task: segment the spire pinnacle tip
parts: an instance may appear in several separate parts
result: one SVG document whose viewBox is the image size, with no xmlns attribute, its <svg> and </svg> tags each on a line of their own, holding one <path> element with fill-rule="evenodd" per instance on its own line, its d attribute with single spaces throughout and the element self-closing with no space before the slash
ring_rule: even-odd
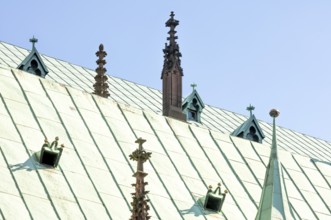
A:
<svg viewBox="0 0 331 220">
<path fill-rule="evenodd" d="M 280 114 L 280 112 L 276 109 L 271 109 L 269 113 L 270 116 L 274 118 L 278 117 Z"/>
</svg>

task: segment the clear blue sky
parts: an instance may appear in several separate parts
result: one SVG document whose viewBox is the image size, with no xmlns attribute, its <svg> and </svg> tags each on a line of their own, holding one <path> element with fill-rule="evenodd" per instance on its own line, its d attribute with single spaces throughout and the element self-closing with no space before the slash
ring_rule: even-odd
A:
<svg viewBox="0 0 331 220">
<path fill-rule="evenodd" d="M 98 0 L 90 1 L 28 1 L 9 0 L 1 2 L 1 13 L 0 40 L 29 49 L 31 45 L 27 40 L 34 34 L 39 40 L 37 48 L 41 53 L 93 69 L 96 69 L 95 56 L 99 43 L 103 43 L 108 54 L 107 61 L 108 74 L 158 89 L 162 89 L 160 77 L 163 61 L 163 50 L 168 30 L 164 24 L 169 17 L 170 11 L 174 11 L 180 24 L 177 28 L 184 72 L 183 96 L 187 96 L 191 91 L 190 85 L 193 81 L 198 85 L 197 89 L 204 102 L 210 105 L 247 115 L 246 108 L 250 103 L 256 107 L 255 114 L 257 118 L 271 122 L 268 112 L 273 107 L 279 108 L 281 114 L 278 120 L 279 125 L 326 140 L 331 141 L 330 125 L 331 119 L 331 1 L 327 0 L 310 1 L 306 0 L 252 1 L 243 0 L 233 1 L 177 1 L 173 0 L 161 1 L 150 0 L 132 1 L 102 1 Z"/>
</svg>

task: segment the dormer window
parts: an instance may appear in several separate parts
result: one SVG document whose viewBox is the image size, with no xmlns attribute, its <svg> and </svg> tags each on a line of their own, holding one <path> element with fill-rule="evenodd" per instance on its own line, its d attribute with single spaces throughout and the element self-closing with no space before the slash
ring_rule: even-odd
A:
<svg viewBox="0 0 331 220">
<path fill-rule="evenodd" d="M 261 128 L 259 125 L 258 121 L 252 113 L 252 112 L 255 108 L 251 105 L 246 109 L 250 111 L 250 117 L 240 126 L 231 134 L 234 136 L 238 136 L 236 137 L 244 138 L 248 140 L 256 142 L 261 143 L 264 138 L 265 137 Z"/>
<path fill-rule="evenodd" d="M 48 72 L 48 70 L 37 50 L 35 47 L 35 43 L 38 41 L 37 39 L 33 37 L 30 41 L 33 44 L 32 49 L 29 55 L 21 62 L 17 68 L 24 71 L 31 73 L 31 74 L 39 76 L 45 78 Z"/>
<path fill-rule="evenodd" d="M 255 130 L 254 126 L 252 126 L 249 128 L 249 132 L 246 136 L 247 139 L 252 141 L 259 142 L 260 142 L 259 139 L 258 135 L 256 133 L 256 128 Z"/>
<path fill-rule="evenodd" d="M 197 115 L 196 111 L 190 110 L 188 110 L 187 115 L 187 119 L 191 121 L 197 121 Z"/>
<path fill-rule="evenodd" d="M 184 100 L 182 108 L 183 109 L 183 113 L 186 114 L 186 117 L 188 121 L 202 122 L 200 116 L 202 111 L 204 107 L 204 104 L 198 93 L 195 88 L 197 86 L 194 84 L 192 84 L 193 90 L 191 94 Z"/>
</svg>

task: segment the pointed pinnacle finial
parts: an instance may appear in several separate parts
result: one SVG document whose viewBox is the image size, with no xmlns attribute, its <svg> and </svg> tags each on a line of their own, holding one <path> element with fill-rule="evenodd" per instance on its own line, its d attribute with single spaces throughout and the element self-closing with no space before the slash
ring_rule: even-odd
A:
<svg viewBox="0 0 331 220">
<path fill-rule="evenodd" d="M 256 108 L 250 104 L 246 109 L 247 110 L 250 112 L 250 118 L 252 115 L 252 111 Z"/>
<path fill-rule="evenodd" d="M 172 27 L 174 29 L 179 23 L 179 21 L 174 19 L 175 14 L 173 13 L 175 12 L 171 11 L 170 18 L 166 23 L 167 28 L 168 27 Z"/>
<path fill-rule="evenodd" d="M 274 109 L 272 109 L 271 111 L 270 109 L 269 115 L 274 118 L 278 117 L 280 113 L 278 110 Z"/>
<path fill-rule="evenodd" d="M 173 11 L 171 11 L 170 17 L 173 19 L 175 15 Z"/>
<path fill-rule="evenodd" d="M 142 137 L 139 138 L 134 142 L 139 144 L 139 150 L 142 150 L 142 144 L 146 142 L 146 140 L 141 138 Z"/>
<path fill-rule="evenodd" d="M 31 39 L 28 40 L 32 43 L 32 48 L 35 48 L 35 43 L 39 42 L 38 41 L 38 39 L 33 36 Z"/>
<path fill-rule="evenodd" d="M 271 158 L 278 158 L 277 154 L 277 150 L 276 135 L 276 125 L 275 118 L 279 116 L 280 112 L 278 110 L 274 109 L 270 110 L 269 114 L 273 119 L 273 130 L 272 145 L 271 154 Z"/>
<path fill-rule="evenodd" d="M 197 84 L 193 83 L 190 85 L 193 89 L 193 92 L 197 86 Z"/>
</svg>

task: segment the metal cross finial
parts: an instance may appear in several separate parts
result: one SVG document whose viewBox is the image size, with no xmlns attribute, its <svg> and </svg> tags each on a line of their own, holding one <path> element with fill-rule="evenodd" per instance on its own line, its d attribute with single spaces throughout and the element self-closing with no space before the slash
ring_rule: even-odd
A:
<svg viewBox="0 0 331 220">
<path fill-rule="evenodd" d="M 142 150 L 142 145 L 145 141 L 146 143 L 146 140 L 141 138 L 142 137 L 139 138 L 134 142 L 139 144 L 139 150 Z"/>
<path fill-rule="evenodd" d="M 197 84 L 193 83 L 192 82 L 191 87 L 192 87 L 194 92 L 195 88 L 196 86 L 197 88 Z"/>
<path fill-rule="evenodd" d="M 252 111 L 256 108 L 250 104 L 246 109 L 247 110 L 250 112 L 250 116 L 252 116 Z"/>
<path fill-rule="evenodd" d="M 38 39 L 33 36 L 34 37 L 29 40 L 32 44 L 32 47 L 35 48 L 35 43 L 39 42 L 38 41 Z"/>
<path fill-rule="evenodd" d="M 174 13 L 172 10 L 170 15 L 171 17 L 171 19 L 173 19 L 175 14 Z"/>
</svg>

